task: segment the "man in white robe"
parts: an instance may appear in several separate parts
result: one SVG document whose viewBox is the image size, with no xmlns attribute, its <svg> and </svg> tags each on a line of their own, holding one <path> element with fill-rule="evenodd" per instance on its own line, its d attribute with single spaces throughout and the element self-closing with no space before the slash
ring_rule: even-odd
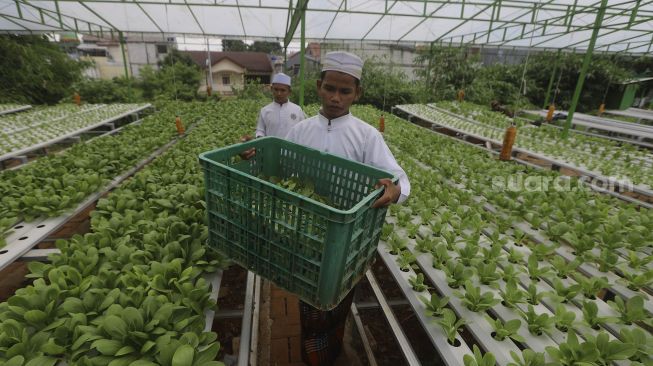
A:
<svg viewBox="0 0 653 366">
<path fill-rule="evenodd" d="M 397 163 L 379 131 L 370 125 L 355 117 L 349 111 L 350 106 L 359 99 L 362 92 L 361 80 L 363 61 L 355 55 L 344 52 L 331 52 L 326 55 L 320 78 L 317 82 L 318 94 L 322 103 L 322 107 L 318 115 L 302 121 L 292 128 L 286 136 L 286 140 L 377 167 L 395 174 L 399 179 L 397 186 L 389 179 L 381 179 L 376 187 L 385 186 L 384 194 L 374 203 L 373 207 L 381 207 L 405 201 L 410 193 L 410 184 L 406 173 Z M 351 364 L 351 360 L 342 360 L 344 356 L 340 356 L 347 315 L 352 302 L 355 288 L 331 311 L 321 311 L 300 300 L 300 317 L 302 332 L 302 355 L 304 362 L 310 366 L 324 366 L 338 364 Z"/>
<path fill-rule="evenodd" d="M 291 78 L 283 73 L 279 73 L 273 76 L 272 85 L 272 89 L 274 101 L 262 108 L 259 114 L 255 137 L 272 136 L 284 138 L 292 127 L 305 118 L 304 112 L 299 106 L 289 101 L 289 96 L 291 92 Z"/>
<path fill-rule="evenodd" d="M 301 122 L 294 126 L 286 136 L 287 140 L 366 164 L 388 171 L 396 175 L 399 179 L 398 185 L 393 185 L 390 179 L 382 179 L 378 184 L 385 186 L 384 195 L 375 202 L 374 207 L 386 206 L 392 203 L 400 203 L 406 200 L 410 193 L 410 183 L 404 170 L 399 166 L 380 133 L 372 126 L 355 117 L 349 112 L 349 108 L 360 96 L 362 92 L 360 81 L 362 70 L 362 61 L 357 56 L 344 52 L 332 52 L 326 55 L 326 61 L 321 74 L 321 79 L 317 81 L 318 94 L 322 101 L 322 108 L 317 115 Z"/>
<path fill-rule="evenodd" d="M 271 89 L 273 93 L 273 102 L 265 106 L 260 110 L 255 133 L 255 137 L 273 136 L 275 137 L 284 138 L 292 127 L 305 118 L 303 110 L 297 105 L 289 101 L 289 97 L 291 92 L 291 77 L 283 73 L 279 73 L 274 75 L 272 82 Z M 245 159 L 249 159 L 255 155 L 255 149 L 250 149 L 240 155 Z M 251 140 L 251 136 L 242 136 L 241 141 L 246 141 Z"/>
</svg>

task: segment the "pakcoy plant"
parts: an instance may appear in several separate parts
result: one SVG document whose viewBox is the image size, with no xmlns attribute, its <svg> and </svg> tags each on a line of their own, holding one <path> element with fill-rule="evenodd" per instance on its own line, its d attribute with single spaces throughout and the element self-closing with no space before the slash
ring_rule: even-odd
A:
<svg viewBox="0 0 653 366">
<path fill-rule="evenodd" d="M 526 303 L 526 293 L 519 287 L 514 279 L 512 279 L 506 282 L 505 289 L 500 289 L 499 292 L 502 299 L 501 303 L 505 306 L 510 308 L 514 308 L 518 304 Z"/>
<path fill-rule="evenodd" d="M 572 328 L 575 322 L 576 314 L 571 311 L 567 311 L 563 304 L 558 304 L 555 309 L 554 318 L 555 327 L 559 330 L 563 332 L 567 332 L 568 330 Z"/>
<path fill-rule="evenodd" d="M 427 291 L 430 287 L 424 283 L 424 275 L 421 273 L 419 273 L 415 276 L 411 276 L 408 281 L 414 291 L 419 292 Z"/>
<path fill-rule="evenodd" d="M 613 301 L 608 301 L 608 304 L 619 313 L 619 319 L 626 325 L 650 319 L 651 317 L 644 307 L 645 298 L 642 295 L 636 295 L 625 301 L 621 297 L 617 296 Z"/>
<path fill-rule="evenodd" d="M 457 338 L 458 334 L 458 330 L 462 328 L 467 322 L 463 319 L 458 319 L 455 314 L 451 309 L 445 308 L 442 311 L 442 317 L 436 320 L 436 321 L 442 328 L 444 332 L 447 336 L 448 343 L 451 345 L 455 345 Z"/>
<path fill-rule="evenodd" d="M 554 323 L 554 319 L 545 313 L 538 314 L 534 309 L 532 305 L 528 305 L 528 311 L 524 312 L 522 310 L 521 314 L 525 321 L 526 321 L 529 332 L 534 335 L 539 336 L 551 329 Z"/>
<path fill-rule="evenodd" d="M 465 366 L 494 366 L 496 361 L 495 360 L 495 356 L 490 352 L 484 353 L 486 354 L 481 354 L 480 350 L 477 345 L 473 345 L 473 355 L 467 355 L 469 354 L 463 356 L 463 361 Z"/>
<path fill-rule="evenodd" d="M 482 312 L 492 307 L 500 302 L 500 300 L 495 298 L 493 292 L 486 292 L 482 293 L 480 287 L 475 286 L 470 280 L 465 282 L 465 292 L 463 293 L 456 291 L 456 295 L 461 298 L 462 304 L 472 311 L 477 312 Z"/>
<path fill-rule="evenodd" d="M 502 341 L 506 339 L 506 338 L 510 338 L 518 342 L 524 343 L 525 339 L 520 335 L 519 336 L 518 332 L 521 326 L 521 319 L 515 319 L 509 320 L 505 322 L 499 319 L 493 319 L 486 315 L 486 320 L 489 322 L 493 329 L 492 337 L 498 341 Z"/>
<path fill-rule="evenodd" d="M 423 296 L 419 297 L 422 302 L 426 305 L 426 314 L 429 316 L 441 316 L 444 308 L 445 308 L 449 301 L 449 297 L 439 297 L 436 293 L 432 293 L 429 300 Z"/>
</svg>

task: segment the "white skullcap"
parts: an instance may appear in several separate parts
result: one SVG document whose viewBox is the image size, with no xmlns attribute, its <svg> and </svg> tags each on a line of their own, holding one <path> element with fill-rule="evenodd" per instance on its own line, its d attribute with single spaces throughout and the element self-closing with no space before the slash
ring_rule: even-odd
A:
<svg viewBox="0 0 653 366">
<path fill-rule="evenodd" d="M 272 80 L 272 84 L 283 84 L 289 86 L 291 86 L 291 77 L 283 73 L 277 73 L 279 74 L 275 74 Z"/>
<path fill-rule="evenodd" d="M 339 51 L 334 52 L 330 52 L 326 54 L 323 66 L 322 71 L 339 71 L 350 75 L 361 81 L 362 74 L 363 62 L 358 56 L 351 53 Z"/>
</svg>

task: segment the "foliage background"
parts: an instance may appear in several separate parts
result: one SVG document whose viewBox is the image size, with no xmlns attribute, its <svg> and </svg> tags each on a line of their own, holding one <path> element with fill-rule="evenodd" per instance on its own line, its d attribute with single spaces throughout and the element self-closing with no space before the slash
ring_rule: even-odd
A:
<svg viewBox="0 0 653 366">
<path fill-rule="evenodd" d="M 584 55 L 567 52 L 532 52 L 527 59 L 527 63 L 482 65 L 477 50 L 461 47 L 432 47 L 423 49 L 415 59 L 415 64 L 420 67 L 413 80 L 384 60 L 375 58 L 366 61 L 363 72 L 363 95 L 359 102 L 387 110 L 396 104 L 435 102 L 442 100 L 453 100 L 459 90 L 464 89 L 466 101 L 487 105 L 494 100 L 514 108 L 523 106 L 542 107 L 549 82 L 555 66 L 554 87 L 559 84 L 555 102 L 559 109 L 568 109 Z M 203 73 L 189 56 L 174 49 L 158 66 L 158 71 L 150 67 L 142 68 L 139 78 L 104 80 L 92 80 L 83 78 L 83 71 L 90 64 L 70 59 L 58 46 L 42 36 L 25 36 L 1 35 L 0 43 L 0 102 L 14 102 L 36 104 L 50 104 L 69 99 L 75 91 L 79 92 L 85 102 L 98 103 L 207 99 L 197 93 Z M 580 112 L 598 108 L 609 85 L 641 75 L 651 75 L 653 71 L 653 58 L 607 55 L 593 55 L 579 105 Z M 223 40 L 224 50 L 265 52 L 269 54 L 280 54 L 283 50 L 278 42 L 254 42 L 250 45 L 238 40 Z M 311 72 L 302 80 L 294 76 L 291 100 L 299 101 L 300 84 L 305 84 L 305 104 L 318 103 L 316 83 L 320 73 Z M 243 90 L 234 91 L 235 97 L 247 99 L 272 99 L 267 86 L 249 82 Z"/>
<path fill-rule="evenodd" d="M 71 84 L 81 79 L 83 69 L 89 65 L 75 61 L 71 59 L 55 44 L 49 41 L 43 36 L 28 36 L 0 35 L 0 102 L 14 102 L 34 104 L 50 104 L 58 102 L 63 96 L 72 94 Z"/>
</svg>

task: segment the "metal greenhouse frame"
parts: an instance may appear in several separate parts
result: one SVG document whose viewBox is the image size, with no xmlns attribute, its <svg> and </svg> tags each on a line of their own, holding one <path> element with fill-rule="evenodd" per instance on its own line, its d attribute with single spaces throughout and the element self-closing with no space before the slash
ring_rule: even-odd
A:
<svg viewBox="0 0 653 366">
<path fill-rule="evenodd" d="M 593 52 L 604 52 L 651 56 L 653 41 L 653 1 L 631 0 L 561 0 L 354 0 L 104 0 L 0 0 L 0 30 L 4 32 L 23 33 L 63 31 L 116 37 L 124 44 L 124 34 L 153 33 L 260 39 L 282 41 L 285 48 L 293 41 L 301 41 L 301 55 L 307 40 L 333 40 L 423 45 L 482 45 L 567 50 L 585 53 L 563 135 L 567 135 Z M 300 77 L 304 77 L 302 61 Z"/>
</svg>

